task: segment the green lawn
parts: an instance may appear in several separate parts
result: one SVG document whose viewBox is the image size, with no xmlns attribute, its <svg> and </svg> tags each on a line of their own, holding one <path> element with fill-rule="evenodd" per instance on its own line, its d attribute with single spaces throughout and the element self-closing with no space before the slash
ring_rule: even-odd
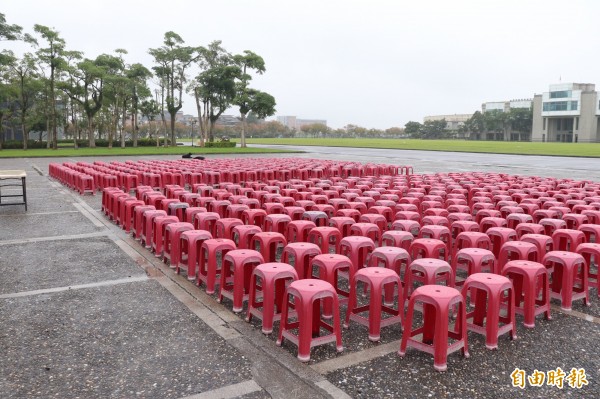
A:
<svg viewBox="0 0 600 399">
<path fill-rule="evenodd" d="M 295 138 L 291 139 L 248 139 L 247 143 L 260 144 L 269 144 L 315 146 L 348 147 L 371 148 L 417 150 L 463 152 L 535 155 L 568 156 L 579 157 L 600 157 L 600 143 L 557 143 L 525 142 L 477 141 L 449 140 L 425 140 L 403 139 L 304 139 Z"/>
<path fill-rule="evenodd" d="M 151 155 L 177 155 L 186 154 L 190 152 L 194 155 L 217 154 L 249 154 L 272 153 L 291 152 L 283 150 L 256 148 L 204 148 L 184 146 L 176 147 L 139 147 L 135 148 L 131 147 L 124 148 L 116 147 L 111 149 L 103 147 L 73 149 L 75 148 L 59 148 L 58 150 L 40 149 L 32 149 L 26 150 L 10 149 L 0 150 L 0 158 L 49 157 L 74 157 L 97 156 L 128 156 Z"/>
</svg>

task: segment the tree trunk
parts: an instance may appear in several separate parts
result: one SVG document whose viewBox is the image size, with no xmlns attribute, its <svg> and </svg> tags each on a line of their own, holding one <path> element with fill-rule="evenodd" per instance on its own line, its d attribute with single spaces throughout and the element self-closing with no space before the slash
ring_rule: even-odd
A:
<svg viewBox="0 0 600 399">
<path fill-rule="evenodd" d="M 92 118 L 89 114 L 88 117 L 88 138 L 89 148 L 95 148 L 95 141 L 94 137 L 93 124 Z"/>
<path fill-rule="evenodd" d="M 199 131 L 200 129 L 199 136 L 199 145 L 200 147 L 204 147 L 204 126 L 202 116 L 202 106 L 199 98 L 197 94 L 195 93 L 196 106 L 197 110 L 198 117 Z"/>
<path fill-rule="evenodd" d="M 23 140 L 23 150 L 27 150 L 27 143 L 28 135 L 26 129 L 25 117 L 22 111 L 21 114 L 21 121 Z"/>
<path fill-rule="evenodd" d="M 175 120 L 176 112 L 175 114 L 171 114 L 170 126 L 171 132 L 170 136 L 171 138 L 171 146 L 176 146 L 175 127 Z M 165 146 L 167 146 L 167 143 L 165 139 Z"/>
<path fill-rule="evenodd" d="M 242 124 L 241 125 L 240 144 L 241 147 L 244 148 L 246 147 L 246 114 L 242 113 L 241 114 L 241 120 Z"/>
</svg>

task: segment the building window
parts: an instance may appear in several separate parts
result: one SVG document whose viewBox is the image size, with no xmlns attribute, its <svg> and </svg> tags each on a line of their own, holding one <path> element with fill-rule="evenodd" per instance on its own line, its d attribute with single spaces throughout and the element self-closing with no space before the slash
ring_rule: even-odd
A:
<svg viewBox="0 0 600 399">
<path fill-rule="evenodd" d="M 550 98 L 566 98 L 571 97 L 571 91 L 569 90 L 565 90 L 567 91 L 560 91 L 550 92 Z"/>
<path fill-rule="evenodd" d="M 578 101 L 557 101 L 555 102 L 543 102 L 543 112 L 561 111 L 578 111 Z"/>
</svg>

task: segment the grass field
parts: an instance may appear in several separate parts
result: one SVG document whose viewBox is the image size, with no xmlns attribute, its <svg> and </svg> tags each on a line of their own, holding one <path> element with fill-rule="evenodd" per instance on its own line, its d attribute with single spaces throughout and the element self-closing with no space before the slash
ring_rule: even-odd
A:
<svg viewBox="0 0 600 399">
<path fill-rule="evenodd" d="M 423 140 L 401 139 L 321 139 L 297 138 L 289 139 L 249 139 L 247 143 L 260 144 L 277 144 L 284 145 L 317 146 L 348 147 L 392 149 L 439 151 L 507 154 L 526 155 L 540 155 L 586 157 L 600 157 L 600 143 L 557 143 L 523 142 L 479 141 L 447 140 Z"/>
<path fill-rule="evenodd" d="M 73 149 L 75 148 L 59 148 L 58 150 L 42 149 L 32 149 L 26 150 L 10 149 L 0 150 L 0 158 L 61 157 L 113 156 L 128 156 L 151 155 L 177 155 L 186 154 L 190 152 L 194 155 L 219 154 L 253 154 L 290 152 L 285 150 L 254 148 L 204 148 L 184 146 L 176 147 L 138 147 L 134 148 L 130 147 L 124 148 L 116 147 L 111 149 L 103 147 Z"/>
</svg>

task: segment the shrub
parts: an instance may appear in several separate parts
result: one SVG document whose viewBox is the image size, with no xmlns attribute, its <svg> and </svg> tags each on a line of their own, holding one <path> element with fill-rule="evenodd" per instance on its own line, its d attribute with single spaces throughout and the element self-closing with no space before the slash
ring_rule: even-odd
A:
<svg viewBox="0 0 600 399">
<path fill-rule="evenodd" d="M 205 147 L 210 148 L 231 148 L 236 147 L 236 142 L 228 141 L 221 141 L 217 142 L 205 142 Z"/>
</svg>

